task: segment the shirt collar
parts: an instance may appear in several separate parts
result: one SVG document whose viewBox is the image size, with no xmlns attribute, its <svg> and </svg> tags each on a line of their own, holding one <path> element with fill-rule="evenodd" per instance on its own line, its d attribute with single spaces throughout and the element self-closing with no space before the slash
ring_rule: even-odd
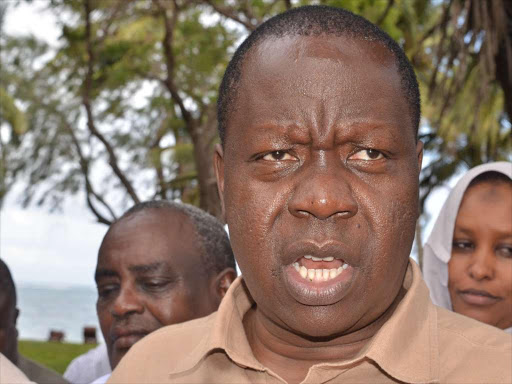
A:
<svg viewBox="0 0 512 384">
<path fill-rule="evenodd" d="M 431 302 L 428 289 L 421 276 L 421 272 L 417 264 L 411 260 L 405 277 L 403 286 L 407 292 L 395 310 L 393 314 L 372 339 L 367 348 L 366 356 L 373 360 L 390 375 L 401 381 L 409 383 L 439 383 L 439 356 L 437 328 L 437 310 Z"/>
<path fill-rule="evenodd" d="M 407 271 L 403 286 L 407 292 L 389 319 L 352 362 L 365 358 L 373 360 L 389 375 L 403 382 L 410 383 L 439 383 L 439 354 L 437 340 L 437 312 L 430 300 L 428 290 L 421 277 L 421 273 L 416 263 L 411 261 Z M 254 302 L 240 276 L 234 282 L 223 299 L 216 316 L 212 318 L 211 330 L 201 343 L 180 364 L 179 373 L 191 369 L 215 350 L 223 350 L 234 363 L 242 367 L 262 371 L 267 370 L 254 356 L 247 339 L 243 324 L 243 317 L 254 304 Z M 339 366 L 347 362 L 341 362 L 337 364 L 330 363 L 324 365 Z"/>
</svg>

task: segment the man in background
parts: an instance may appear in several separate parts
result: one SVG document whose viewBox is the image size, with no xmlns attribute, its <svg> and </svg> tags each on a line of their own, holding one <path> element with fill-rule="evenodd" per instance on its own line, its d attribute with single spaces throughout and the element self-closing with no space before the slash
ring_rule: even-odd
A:
<svg viewBox="0 0 512 384">
<path fill-rule="evenodd" d="M 41 384 L 67 384 L 66 380 L 56 372 L 18 354 L 18 332 L 16 324 L 19 313 L 17 306 L 17 299 L 15 285 L 8 267 L 1 259 L 0 261 L 0 353 L 3 355 L 32 381 Z M 2 367 L 7 367 L 11 371 L 12 366 L 6 362 L 2 362 Z"/>
<path fill-rule="evenodd" d="M 217 219 L 203 211 L 190 205 L 163 201 L 152 201 L 135 205 L 110 227 L 101 244 L 95 276 L 98 292 L 97 311 L 111 366 L 115 368 L 121 359 L 138 340 L 164 326 L 183 322 L 208 315 L 216 310 L 231 283 L 236 277 L 234 258 L 226 231 Z M 104 383 L 110 375 L 106 375 L 93 382 L 96 384 Z"/>
</svg>

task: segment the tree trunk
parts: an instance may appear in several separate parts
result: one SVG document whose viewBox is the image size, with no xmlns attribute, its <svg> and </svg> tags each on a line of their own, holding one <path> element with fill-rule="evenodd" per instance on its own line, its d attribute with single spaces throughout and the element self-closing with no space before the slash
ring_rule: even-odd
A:
<svg viewBox="0 0 512 384">
<path fill-rule="evenodd" d="M 223 221 L 220 199 L 218 193 L 216 179 L 213 166 L 213 150 L 211 136 L 212 132 L 208 132 L 206 128 L 211 129 L 211 124 L 206 124 L 196 128 L 191 134 L 194 148 L 194 156 L 197 173 L 197 178 L 200 197 L 200 208 L 206 211 L 220 220 Z"/>
</svg>

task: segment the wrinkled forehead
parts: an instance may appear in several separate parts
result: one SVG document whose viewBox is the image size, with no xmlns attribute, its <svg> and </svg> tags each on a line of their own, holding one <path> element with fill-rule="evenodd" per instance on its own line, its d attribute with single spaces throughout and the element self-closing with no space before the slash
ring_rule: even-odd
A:
<svg viewBox="0 0 512 384">
<path fill-rule="evenodd" d="M 350 38 L 322 35 L 320 36 L 288 36 L 263 40 L 249 52 L 242 67 L 241 87 L 246 91 L 248 87 L 255 87 L 254 79 L 258 79 L 262 87 L 271 85 L 282 89 L 301 92 L 304 96 L 315 97 L 319 96 L 326 100 L 337 96 L 346 90 L 348 84 L 362 84 L 376 81 L 375 76 L 382 76 L 382 72 L 392 83 L 401 83 L 393 54 L 381 43 Z M 363 69 L 363 76 L 359 73 L 355 73 L 354 69 Z M 402 91 L 398 87 L 397 95 Z"/>
<path fill-rule="evenodd" d="M 344 66 L 357 65 L 371 61 L 376 62 L 382 68 L 388 68 L 397 73 L 395 57 L 389 49 L 380 41 L 365 40 L 361 38 L 322 34 L 317 36 L 301 36 L 293 35 L 278 37 L 269 37 L 256 44 L 248 53 L 244 61 L 243 70 L 257 66 L 269 69 L 276 69 L 276 65 L 286 61 L 290 64 L 304 65 L 302 60 L 310 59 L 318 63 L 324 62 L 333 66 Z M 294 65 L 283 69 L 287 72 L 294 69 Z M 322 68 L 318 68 L 320 73 Z"/>
<path fill-rule="evenodd" d="M 235 109 L 227 126 L 239 126 L 243 123 L 250 124 L 247 120 L 248 111 L 253 111 L 251 117 L 262 121 L 250 121 L 255 124 L 265 123 L 265 119 L 272 119 L 271 114 L 279 111 L 279 119 L 292 121 L 326 119 L 333 121 L 349 121 L 367 118 L 384 121 L 392 120 L 408 127 L 412 136 L 414 131 L 410 124 L 410 110 L 401 85 L 401 80 L 393 53 L 381 43 L 345 37 L 321 35 L 322 36 L 288 36 L 264 40 L 250 50 L 244 60 Z"/>
</svg>

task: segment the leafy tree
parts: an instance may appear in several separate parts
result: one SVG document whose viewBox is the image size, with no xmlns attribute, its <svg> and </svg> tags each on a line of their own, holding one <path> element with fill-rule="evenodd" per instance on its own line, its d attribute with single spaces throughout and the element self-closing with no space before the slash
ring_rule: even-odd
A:
<svg viewBox="0 0 512 384">
<path fill-rule="evenodd" d="M 38 145 L 30 149 L 30 158 L 42 159 L 41 150 L 48 154 L 45 160 L 24 164 L 30 180 L 26 193 L 26 203 L 33 199 L 42 185 L 47 185 L 38 202 L 43 203 L 49 200 L 57 207 L 65 193 L 76 192 L 82 187 L 86 191 L 88 206 L 101 223 L 109 223 L 116 219 L 119 191 L 123 191 L 125 204 L 138 202 L 143 198 L 178 198 L 197 204 L 216 215 L 221 215 L 210 156 L 216 137 L 215 112 L 216 90 L 228 56 L 228 47 L 232 45 L 236 36 L 219 23 L 208 26 L 200 20 L 205 14 L 196 6 L 179 6 L 175 3 L 163 2 L 73 0 L 69 1 L 52 1 L 51 8 L 74 22 L 62 23 L 62 46 L 41 69 L 35 70 L 29 57 L 24 57 L 25 68 L 20 68 L 20 53 L 31 55 L 25 41 L 4 37 L 1 43 L 6 59 L 4 77 L 18 100 L 28 103 L 31 122 L 29 131 L 24 138 L 27 143 L 34 140 Z M 140 108 L 133 105 L 132 99 L 137 90 L 144 87 L 151 90 L 146 102 Z M 40 58 L 49 52 L 47 47 L 38 55 L 33 52 L 32 59 Z M 107 173 L 106 177 L 99 179 L 100 173 Z"/>
</svg>

